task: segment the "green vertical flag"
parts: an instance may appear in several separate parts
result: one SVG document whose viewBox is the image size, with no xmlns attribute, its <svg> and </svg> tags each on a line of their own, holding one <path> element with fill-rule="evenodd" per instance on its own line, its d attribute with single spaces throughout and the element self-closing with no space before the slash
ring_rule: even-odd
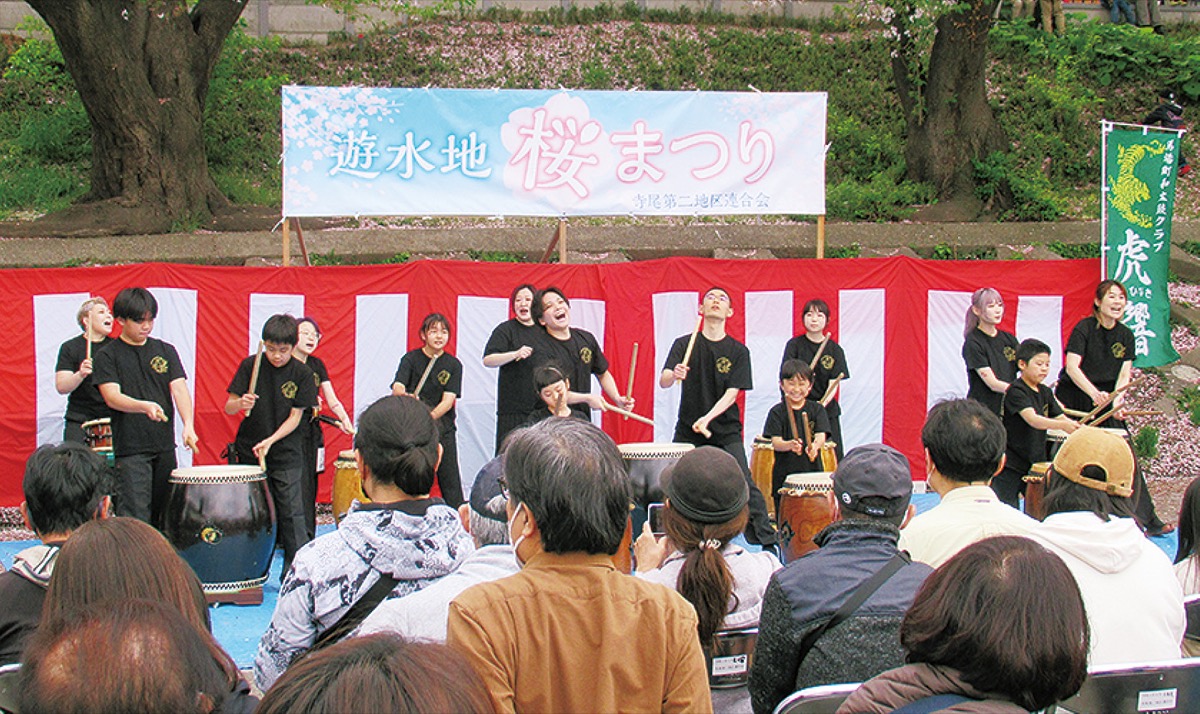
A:
<svg viewBox="0 0 1200 714">
<path fill-rule="evenodd" d="M 1112 123 L 1104 122 L 1102 126 L 1104 157 L 1102 236 L 1102 271 L 1107 278 L 1118 280 L 1126 287 L 1129 300 L 1123 321 L 1135 335 L 1134 365 L 1140 367 L 1160 366 L 1178 360 L 1179 356 L 1171 344 L 1169 318 L 1170 306 L 1167 290 L 1171 227 L 1181 132 L 1140 126 L 1135 129 L 1116 128 Z"/>
</svg>

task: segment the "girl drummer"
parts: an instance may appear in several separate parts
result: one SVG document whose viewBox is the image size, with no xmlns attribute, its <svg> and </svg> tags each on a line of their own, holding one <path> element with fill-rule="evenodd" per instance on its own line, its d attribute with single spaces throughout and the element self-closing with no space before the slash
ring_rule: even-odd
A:
<svg viewBox="0 0 1200 714">
<path fill-rule="evenodd" d="M 536 288 L 530 284 L 521 284 L 514 289 L 510 298 L 510 305 L 514 316 L 496 327 L 489 338 L 484 350 L 483 364 L 490 368 L 499 368 L 497 391 L 497 416 L 495 450 L 498 454 L 505 437 L 510 431 L 521 426 L 533 410 L 540 408 L 533 386 L 532 363 L 528 358 L 532 355 L 534 341 L 540 329 L 533 319 L 531 309 Z"/>
<path fill-rule="evenodd" d="M 1081 412 L 1090 412 L 1131 381 L 1135 342 L 1133 332 L 1122 323 L 1128 297 L 1125 287 L 1118 281 L 1109 279 L 1101 282 L 1095 292 L 1092 314 L 1079 321 L 1072 330 L 1065 349 L 1064 365 L 1060 373 L 1055 394 L 1064 408 Z M 1170 532 L 1174 527 L 1165 525 L 1157 516 L 1139 465 L 1134 486 L 1136 503 L 1135 517 L 1151 536 Z M 1112 409 L 1114 418 L 1105 419 L 1104 427 L 1127 430 L 1123 417 L 1124 393 L 1117 395 L 1106 409 Z"/>
<path fill-rule="evenodd" d="M 804 305 L 802 311 L 805 333 L 795 336 L 786 343 L 782 363 L 790 359 L 798 359 L 809 365 L 812 371 L 811 398 L 825 406 L 830 428 L 829 433 L 839 459 L 843 454 L 839 403 L 836 397 L 837 389 L 835 385 L 826 404 L 825 398 L 831 384 L 849 379 L 850 373 L 843 348 L 825 333 L 830 317 L 830 306 L 822 299 L 810 299 Z"/>
<path fill-rule="evenodd" d="M 962 355 L 967 368 L 968 382 L 968 397 L 984 404 L 993 412 L 1000 416 L 1005 392 L 1016 377 L 1016 351 L 1019 343 L 1014 335 L 998 328 L 1004 313 L 1004 302 L 996 288 L 985 287 L 974 292 L 966 316 Z"/>
</svg>

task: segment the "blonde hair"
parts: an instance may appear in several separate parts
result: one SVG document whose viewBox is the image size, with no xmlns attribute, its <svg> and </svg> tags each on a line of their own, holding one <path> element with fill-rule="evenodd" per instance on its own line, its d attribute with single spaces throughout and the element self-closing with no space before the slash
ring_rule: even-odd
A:
<svg viewBox="0 0 1200 714">
<path fill-rule="evenodd" d="M 108 308 L 108 302 L 102 297 L 97 296 L 89 298 L 82 303 L 77 313 L 77 322 L 81 329 L 84 329 L 83 320 L 85 316 L 89 313 L 91 309 L 97 305 L 103 305 Z"/>
</svg>

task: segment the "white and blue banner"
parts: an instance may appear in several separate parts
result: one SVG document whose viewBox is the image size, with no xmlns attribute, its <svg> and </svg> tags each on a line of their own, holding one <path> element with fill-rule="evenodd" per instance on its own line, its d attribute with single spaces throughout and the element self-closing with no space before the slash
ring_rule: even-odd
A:
<svg viewBox="0 0 1200 714">
<path fill-rule="evenodd" d="M 296 217 L 346 215 L 485 215 L 489 216 L 825 214 L 824 163 L 827 94 L 823 93 L 658 92 L 427 89 L 289 86 L 282 89 L 283 135 L 283 215 Z"/>
</svg>

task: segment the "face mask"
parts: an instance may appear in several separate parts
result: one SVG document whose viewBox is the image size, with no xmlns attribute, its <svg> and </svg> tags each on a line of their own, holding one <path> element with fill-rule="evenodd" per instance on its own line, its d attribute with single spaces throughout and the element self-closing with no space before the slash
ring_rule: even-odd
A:
<svg viewBox="0 0 1200 714">
<path fill-rule="evenodd" d="M 513 557 L 519 569 L 523 568 L 525 564 L 518 552 L 520 545 L 526 537 L 523 532 L 513 543 Z M 525 503 L 521 502 L 514 510 L 512 518 L 508 520 L 507 525 L 508 530 L 511 540 L 512 534 L 513 523 L 523 507 Z"/>
</svg>

